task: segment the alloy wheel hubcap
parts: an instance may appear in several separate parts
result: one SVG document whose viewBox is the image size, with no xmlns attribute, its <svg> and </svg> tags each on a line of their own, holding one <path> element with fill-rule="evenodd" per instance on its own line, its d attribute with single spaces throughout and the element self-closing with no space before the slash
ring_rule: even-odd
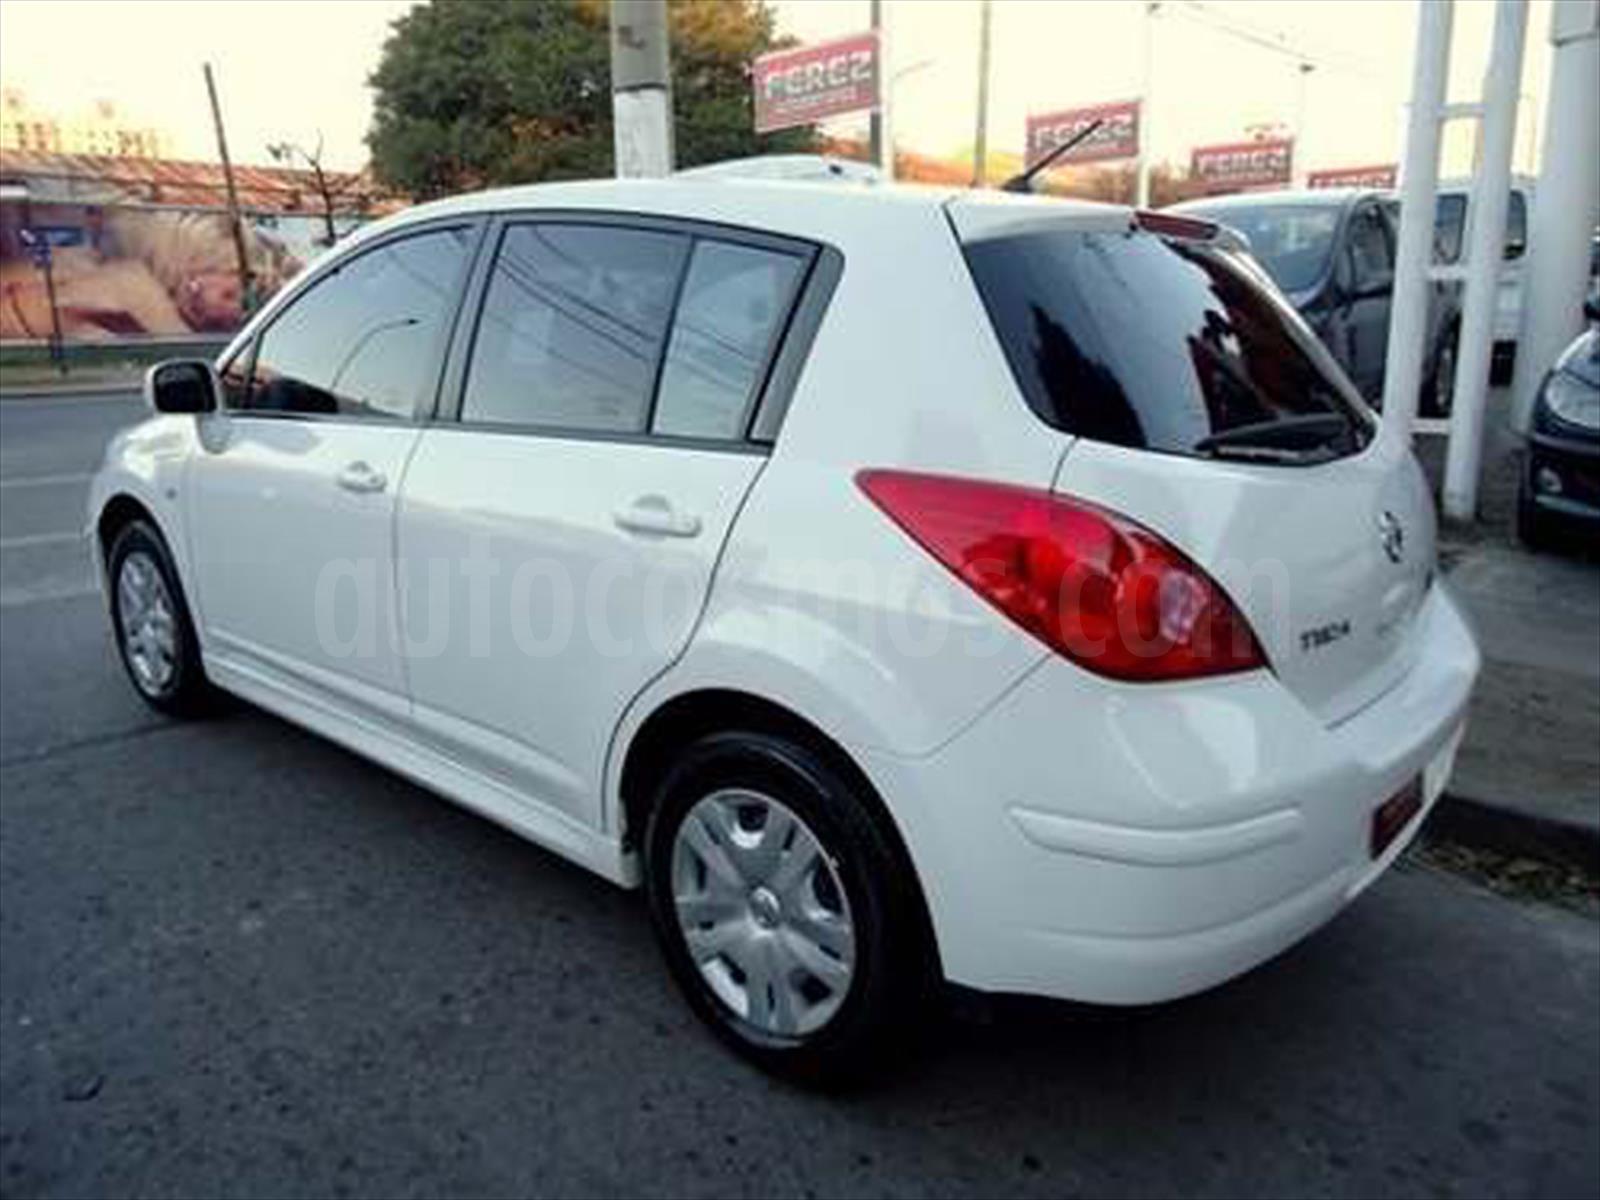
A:
<svg viewBox="0 0 1600 1200">
<path fill-rule="evenodd" d="M 773 798 L 748 790 L 730 789 L 710 794 L 694 804 L 676 832 L 672 857 L 674 907 L 683 939 L 702 979 L 722 1003 L 747 1022 L 768 1034 L 802 1036 L 820 1029 L 835 1014 L 848 992 L 854 972 L 854 932 L 848 901 L 835 866 L 812 831 L 792 810 Z"/>
<path fill-rule="evenodd" d="M 150 555 L 142 551 L 135 551 L 124 558 L 117 581 L 118 613 L 125 655 L 138 685 L 148 695 L 159 695 L 167 688 L 176 674 L 178 642 L 174 606 L 163 576 Z"/>
</svg>

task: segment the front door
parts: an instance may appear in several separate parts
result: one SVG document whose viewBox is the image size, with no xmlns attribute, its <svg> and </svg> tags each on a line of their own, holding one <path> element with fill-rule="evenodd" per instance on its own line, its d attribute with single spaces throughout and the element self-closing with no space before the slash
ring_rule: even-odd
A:
<svg viewBox="0 0 1600 1200">
<path fill-rule="evenodd" d="M 207 658 L 219 668 L 314 699 L 331 698 L 389 716 L 403 716 L 406 704 L 401 662 L 395 649 L 393 531 L 396 496 L 419 433 L 418 411 L 430 404 L 474 230 L 440 227 L 383 242 L 335 265 L 292 298 L 228 369 L 228 407 L 202 419 L 203 453 L 191 463 L 188 523 Z"/>
<path fill-rule="evenodd" d="M 418 727 L 457 762 L 506 783 L 531 804 L 590 828 L 598 826 L 601 780 L 610 739 L 630 700 L 684 650 L 706 599 L 717 557 L 743 499 L 765 462 L 764 450 L 747 439 L 750 417 L 806 265 L 806 254 L 769 241 L 702 237 L 667 224 L 563 220 L 507 224 L 487 283 L 460 397 L 459 422 L 440 422 L 423 434 L 407 476 L 399 517 L 402 641 Z"/>
</svg>

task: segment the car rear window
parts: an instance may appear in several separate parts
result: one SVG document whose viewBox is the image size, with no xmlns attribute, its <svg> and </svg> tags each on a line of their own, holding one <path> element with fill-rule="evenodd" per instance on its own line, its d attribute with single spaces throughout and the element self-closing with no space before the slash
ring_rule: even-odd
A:
<svg viewBox="0 0 1600 1200">
<path fill-rule="evenodd" d="M 967 262 L 1017 381 L 1032 409 L 1053 427 L 1094 440 L 1166 453 L 1289 463 L 1322 461 L 1356 452 L 1370 441 L 1376 422 L 1320 342 L 1246 255 L 1210 243 L 1141 233 L 1062 231 L 1031 232 L 976 241 L 965 245 Z"/>
</svg>

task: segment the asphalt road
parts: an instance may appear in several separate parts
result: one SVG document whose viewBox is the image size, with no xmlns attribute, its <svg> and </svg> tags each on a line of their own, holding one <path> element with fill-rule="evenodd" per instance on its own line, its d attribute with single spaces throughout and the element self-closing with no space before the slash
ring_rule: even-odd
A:
<svg viewBox="0 0 1600 1200">
<path fill-rule="evenodd" d="M 754 1074 L 704 1035 L 670 988 L 636 900 L 381 770 L 250 708 L 195 725 L 164 722 L 141 708 L 115 664 L 76 532 L 86 482 L 107 432 L 138 413 L 121 400 L 0 401 L 0 1193 L 6 1195 L 775 1195 L 1596 1196 L 1600 1183 L 1600 926 L 1575 914 L 1498 899 L 1461 880 L 1412 865 L 1390 875 L 1336 923 L 1279 961 L 1211 994 L 1159 1009 L 1105 1014 L 1048 1004 L 1003 1006 L 996 1021 L 946 1021 L 905 1070 L 862 1093 L 836 1098 L 799 1091 Z"/>
</svg>

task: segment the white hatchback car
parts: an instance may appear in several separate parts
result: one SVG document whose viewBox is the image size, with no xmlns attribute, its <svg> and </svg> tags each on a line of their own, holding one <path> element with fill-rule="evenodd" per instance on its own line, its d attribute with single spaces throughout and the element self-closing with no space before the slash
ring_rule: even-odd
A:
<svg viewBox="0 0 1600 1200">
<path fill-rule="evenodd" d="M 190 712 L 221 687 L 342 743 L 624 886 L 643 885 L 668 962 L 695 1009 L 762 1065 L 804 1074 L 849 1069 L 904 1024 L 936 981 L 1122 1005 L 1158 1001 L 1209 987 L 1276 954 L 1330 918 L 1395 859 L 1446 782 L 1480 659 L 1457 607 L 1435 576 L 1432 502 L 1409 448 L 1390 438 L 1256 265 L 1204 222 L 1060 200 L 867 185 L 683 178 L 529 186 L 426 204 L 358 231 L 259 312 L 219 360 L 158 365 L 146 382 L 155 417 L 115 438 L 91 492 L 91 527 L 123 661 L 143 698 L 165 711 Z"/>
</svg>

